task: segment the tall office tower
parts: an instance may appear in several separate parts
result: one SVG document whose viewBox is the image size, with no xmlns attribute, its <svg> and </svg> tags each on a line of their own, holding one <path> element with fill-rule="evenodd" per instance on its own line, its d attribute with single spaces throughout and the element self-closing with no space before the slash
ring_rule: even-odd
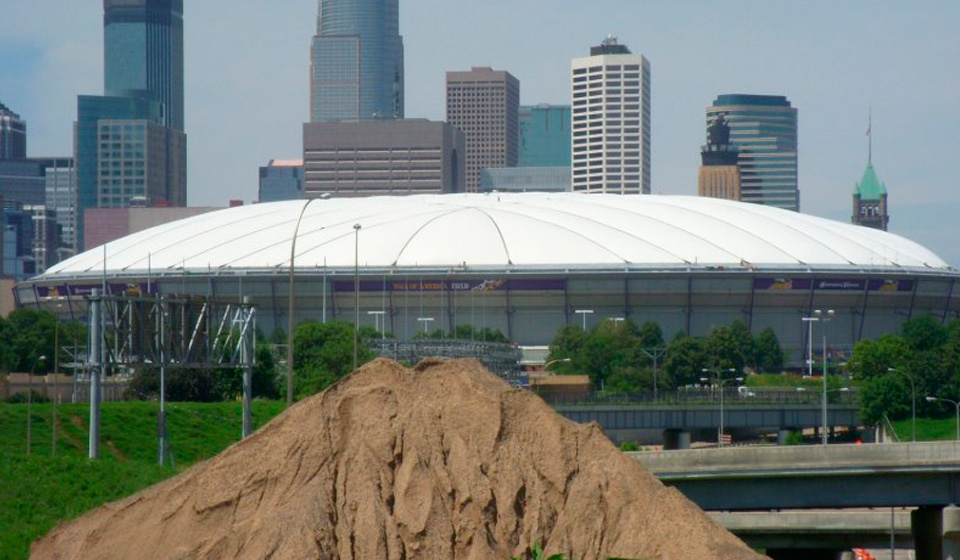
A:
<svg viewBox="0 0 960 560">
<path fill-rule="evenodd" d="M 730 129 L 723 114 L 719 114 L 707 128 L 708 137 L 707 144 L 701 147 L 701 154 L 702 164 L 699 171 L 698 182 L 698 195 L 708 197 L 736 200 L 741 200 L 741 177 L 737 162 L 739 153 L 736 148 L 730 144 Z"/>
<path fill-rule="evenodd" d="M 0 160 L 5 159 L 21 159 L 26 158 L 26 123 L 22 118 L 0 102 Z"/>
<path fill-rule="evenodd" d="M 259 181 L 258 202 L 269 202 L 300 199 L 304 198 L 303 185 L 303 160 L 281 160 L 271 159 L 266 167 L 259 167 Z"/>
<path fill-rule="evenodd" d="M 632 54 L 626 45 L 619 44 L 615 37 L 608 37 L 598 46 L 591 48 L 590 56 L 574 59 L 572 63 L 572 186 L 573 190 L 595 193 L 646 194 L 651 193 L 650 62 L 640 54 Z"/>
<path fill-rule="evenodd" d="M 488 67 L 475 67 L 465 72 L 446 72 L 446 102 L 447 122 L 461 130 L 466 137 L 466 192 L 478 191 L 480 169 L 487 168 L 516 167 L 519 159 L 519 112 L 520 82 L 507 71 L 496 71 Z"/>
<path fill-rule="evenodd" d="M 303 130 L 304 194 L 308 198 L 329 194 L 333 196 L 356 197 L 383 195 L 436 194 L 463 192 L 464 172 L 462 157 L 464 150 L 464 135 L 450 124 L 419 119 L 394 119 L 396 120 L 306 123 Z"/>
<path fill-rule="evenodd" d="M 45 202 L 46 206 L 56 212 L 56 221 L 60 229 L 60 237 L 61 245 L 58 249 L 57 262 L 76 254 L 76 177 L 74 163 L 71 158 L 58 158 L 48 161 L 45 171 Z"/>
<path fill-rule="evenodd" d="M 796 211 L 800 209 L 797 166 L 797 111 L 784 96 L 733 94 L 719 95 L 711 107 L 706 108 L 706 120 L 708 125 L 720 114 L 724 114 L 730 127 L 730 143 L 739 150 L 738 165 L 740 170 L 742 191 L 741 200 Z"/>
<path fill-rule="evenodd" d="M 519 128 L 520 139 L 518 167 L 569 167 L 571 159 L 571 107 L 567 106 L 541 104 L 534 106 L 520 106 L 519 111 Z"/>
<path fill-rule="evenodd" d="M 317 32 L 312 41 L 310 74 L 311 78 L 310 105 L 311 123 L 342 120 L 404 118 L 404 87 L 403 44 L 399 29 L 399 0 L 319 0 Z"/>
<path fill-rule="evenodd" d="M 180 131 L 184 131 L 184 60 L 183 37 L 183 0 L 104 0 L 104 87 L 106 96 L 143 97 L 160 102 L 163 125 Z"/>
<path fill-rule="evenodd" d="M 95 207 L 124 207 L 132 205 L 163 206 L 182 206 L 186 204 L 186 168 L 187 148 L 184 130 L 183 53 L 183 0 L 104 0 L 104 87 L 106 96 L 78 96 L 78 116 L 75 128 L 75 156 L 77 180 L 77 225 L 75 239 L 82 250 L 85 237 L 83 231 L 85 209 Z"/>
</svg>

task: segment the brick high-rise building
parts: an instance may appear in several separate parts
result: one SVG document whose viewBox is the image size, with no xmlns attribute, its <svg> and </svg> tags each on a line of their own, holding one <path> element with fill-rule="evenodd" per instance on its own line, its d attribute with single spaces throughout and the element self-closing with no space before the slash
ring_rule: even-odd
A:
<svg viewBox="0 0 960 560">
<path fill-rule="evenodd" d="M 741 200 L 741 178 L 739 169 L 737 165 L 738 155 L 738 150 L 730 144 L 730 129 L 723 114 L 719 114 L 708 127 L 708 135 L 707 144 L 701 148 L 701 154 L 702 164 L 699 170 L 698 183 L 698 195 L 702 196 L 735 200 Z"/>
<path fill-rule="evenodd" d="M 477 192 L 480 180 L 480 169 L 487 168 L 515 167 L 519 163 L 519 113 L 520 82 L 507 71 L 497 71 L 487 67 L 475 67 L 468 71 L 453 71 L 446 74 L 446 102 L 447 122 L 461 130 L 466 137 L 466 192 Z"/>
</svg>

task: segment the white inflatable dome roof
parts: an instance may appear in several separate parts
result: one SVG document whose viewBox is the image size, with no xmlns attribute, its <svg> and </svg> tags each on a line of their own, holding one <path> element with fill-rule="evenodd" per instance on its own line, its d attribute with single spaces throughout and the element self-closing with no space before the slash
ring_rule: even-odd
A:
<svg viewBox="0 0 960 560">
<path fill-rule="evenodd" d="M 106 244 L 107 269 L 115 274 L 140 273 L 149 267 L 155 272 L 286 269 L 289 265 L 292 237 L 300 212 L 304 211 L 296 239 L 296 268 L 302 270 L 316 267 L 353 268 L 356 240 L 360 266 L 367 268 L 554 269 L 618 269 L 716 267 L 840 269 L 846 268 L 919 269 L 949 269 L 948 264 L 923 246 L 893 234 L 770 207 L 709 198 L 682 196 L 580 194 L 575 193 L 495 193 L 304 200 L 249 205 L 203 214 L 145 230 Z M 103 271 L 103 247 L 86 251 L 49 269 L 43 277 L 97 275 Z M 361 227 L 355 240 L 355 223 Z"/>
</svg>

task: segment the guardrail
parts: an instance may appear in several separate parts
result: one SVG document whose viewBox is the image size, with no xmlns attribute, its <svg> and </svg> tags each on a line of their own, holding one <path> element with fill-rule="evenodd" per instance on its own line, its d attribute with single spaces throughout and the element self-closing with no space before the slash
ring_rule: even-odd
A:
<svg viewBox="0 0 960 560">
<path fill-rule="evenodd" d="M 654 400 L 654 393 L 615 393 L 596 390 L 586 394 L 541 394 L 542 398 L 550 405 L 658 405 L 719 404 L 721 391 L 709 388 L 680 388 L 671 392 L 659 392 Z M 754 388 L 745 391 L 737 387 L 723 388 L 724 406 L 731 406 L 763 404 L 802 404 L 813 405 L 822 403 L 822 392 L 810 390 Z M 828 391 L 828 404 L 858 405 L 859 393 L 855 388 L 847 391 Z"/>
</svg>

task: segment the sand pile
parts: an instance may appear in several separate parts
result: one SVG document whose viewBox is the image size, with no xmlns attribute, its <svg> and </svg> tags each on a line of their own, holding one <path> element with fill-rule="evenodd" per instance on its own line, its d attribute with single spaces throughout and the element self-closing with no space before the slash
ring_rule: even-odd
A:
<svg viewBox="0 0 960 560">
<path fill-rule="evenodd" d="M 572 560 L 618 557 L 653 559 L 756 559 L 760 558 L 673 489 L 666 488 L 636 462 L 619 452 L 594 425 L 581 426 L 565 420 L 532 393 L 510 387 L 472 361 L 426 362 L 414 369 L 377 359 L 327 391 L 297 404 L 251 437 L 177 477 L 67 523 L 34 544 L 32 558 L 82 559 L 317 558 L 368 559 L 508 559 L 538 542 L 550 553 L 562 552 Z"/>
</svg>

